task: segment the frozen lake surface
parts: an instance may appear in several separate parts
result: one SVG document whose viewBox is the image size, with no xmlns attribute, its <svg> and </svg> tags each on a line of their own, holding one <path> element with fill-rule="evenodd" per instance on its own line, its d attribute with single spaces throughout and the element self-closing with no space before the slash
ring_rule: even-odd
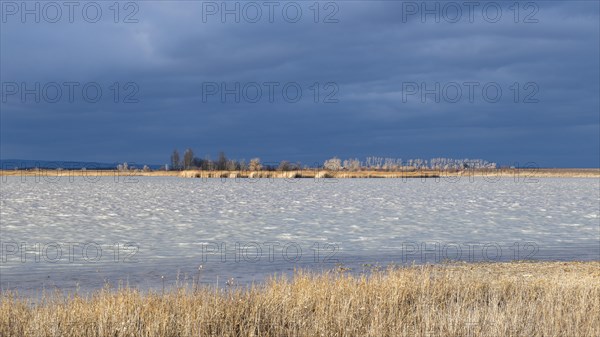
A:
<svg viewBox="0 0 600 337">
<path fill-rule="evenodd" d="M 330 269 L 342 264 L 355 270 L 369 269 L 368 264 L 434 263 L 446 260 L 489 261 L 524 259 L 545 260 L 598 260 L 600 255 L 600 183 L 598 179 L 539 179 L 527 182 L 510 178 L 489 182 L 480 177 L 455 181 L 428 179 L 362 179 L 316 180 L 310 179 L 280 180 L 188 179 L 161 177 L 131 177 L 127 183 L 110 177 L 96 178 L 76 176 L 71 182 L 65 177 L 37 181 L 33 178 L 4 177 L 0 188 L 1 196 L 0 230 L 2 246 L 2 263 L 0 267 L 0 284 L 3 290 L 16 289 L 25 293 L 57 288 L 69 291 L 97 289 L 107 282 L 115 284 L 120 280 L 145 289 L 172 285 L 176 280 L 214 284 L 233 278 L 238 285 L 261 280 L 275 273 L 291 273 L 295 268 Z"/>
</svg>

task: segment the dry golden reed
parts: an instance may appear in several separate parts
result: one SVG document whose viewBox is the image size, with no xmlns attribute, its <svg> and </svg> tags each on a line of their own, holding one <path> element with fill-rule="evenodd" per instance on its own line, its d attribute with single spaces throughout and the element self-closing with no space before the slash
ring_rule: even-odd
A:
<svg viewBox="0 0 600 337">
<path fill-rule="evenodd" d="M 560 178 L 600 178 L 600 169 L 499 169 L 495 170 L 483 169 L 460 171 L 443 171 L 432 169 L 414 169 L 402 171 L 369 170 L 351 171 L 333 171 L 313 168 L 294 171 L 227 171 L 213 170 L 155 171 L 145 172 L 141 170 L 132 171 L 98 170 L 75 171 L 71 170 L 0 170 L 0 176 L 7 176 L 20 177 L 25 180 L 29 177 L 36 177 L 45 181 L 56 182 L 62 177 L 68 177 L 92 180 L 96 177 L 104 176 L 125 179 L 132 179 L 139 176 L 162 177 L 167 176 L 187 178 L 228 178 L 233 179 L 256 178 L 282 179 L 309 178 L 382 178 L 439 178 L 462 177 L 466 179 L 470 177 L 486 177 L 490 182 L 500 178 L 520 179 L 547 178 L 553 177 Z"/>
<path fill-rule="evenodd" d="M 358 275 L 338 271 L 316 274 L 298 271 L 291 279 L 277 278 L 253 287 L 220 289 L 213 287 L 183 287 L 162 292 L 141 292 L 135 289 L 101 290 L 88 296 L 52 294 L 31 302 L 13 293 L 3 293 L 0 299 L 0 336 L 174 336 L 432 336 L 591 336 L 600 336 L 600 262 L 513 262 L 492 264 L 458 264 L 400 267 Z"/>
</svg>

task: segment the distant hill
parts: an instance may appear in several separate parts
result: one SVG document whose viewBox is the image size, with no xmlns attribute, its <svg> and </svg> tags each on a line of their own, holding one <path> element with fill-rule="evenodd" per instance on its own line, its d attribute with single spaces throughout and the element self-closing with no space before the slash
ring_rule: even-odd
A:
<svg viewBox="0 0 600 337">
<path fill-rule="evenodd" d="M 106 163 L 94 162 L 72 161 L 58 161 L 36 160 L 12 159 L 0 159 L 0 169 L 5 170 L 12 170 L 16 168 L 21 169 L 31 169 L 35 168 L 46 169 L 55 169 L 60 168 L 64 169 L 79 170 L 83 168 L 104 170 L 115 169 L 119 163 Z M 158 169 L 163 167 L 163 165 L 159 165 L 142 163 L 137 163 L 129 162 L 128 165 L 135 168 L 141 168 L 145 165 L 148 165 L 153 170 Z"/>
</svg>

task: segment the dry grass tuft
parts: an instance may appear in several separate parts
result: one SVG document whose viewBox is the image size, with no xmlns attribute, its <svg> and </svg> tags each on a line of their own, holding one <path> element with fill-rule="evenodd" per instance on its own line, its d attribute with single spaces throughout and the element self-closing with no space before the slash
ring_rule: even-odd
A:
<svg viewBox="0 0 600 337">
<path fill-rule="evenodd" d="M 600 262 L 578 262 L 514 263 L 466 264 L 400 268 L 374 272 L 370 275 L 354 276 L 338 272 L 319 274 L 298 272 L 293 279 L 275 279 L 255 287 L 218 290 L 208 287 L 193 291 L 188 288 L 174 289 L 165 293 L 142 293 L 134 289 L 102 290 L 88 297 L 49 295 L 35 305 L 12 294 L 3 293 L 0 305 L 0 336 L 292 336 L 587 336 L 600 336 Z"/>
</svg>

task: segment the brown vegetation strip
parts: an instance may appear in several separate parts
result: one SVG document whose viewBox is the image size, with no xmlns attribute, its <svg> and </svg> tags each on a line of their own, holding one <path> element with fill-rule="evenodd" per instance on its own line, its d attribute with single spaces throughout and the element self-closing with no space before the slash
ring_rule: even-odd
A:
<svg viewBox="0 0 600 337">
<path fill-rule="evenodd" d="M 339 271 L 321 274 L 297 273 L 293 279 L 276 279 L 251 288 L 218 290 L 208 287 L 196 289 L 180 288 L 160 293 L 144 293 L 133 289 L 103 290 L 87 297 L 76 296 L 48 295 L 40 302 L 33 304 L 10 293 L 2 293 L 0 307 L 0 336 L 292 336 L 534 336 L 600 336 L 600 262 L 547 262 L 541 263 L 513 262 L 493 264 L 466 264 L 406 267 L 373 272 L 368 275 L 354 276 Z"/>
<path fill-rule="evenodd" d="M 127 171 L 105 170 L 68 171 L 46 170 L 0 170 L 0 176 L 33 177 L 47 177 L 47 181 L 57 181 L 56 177 L 95 177 L 99 176 L 122 177 L 151 176 L 166 176 L 190 178 L 280 178 L 288 179 L 305 178 L 430 178 L 438 178 L 443 179 L 448 176 L 452 181 L 456 181 L 457 177 L 462 177 L 466 179 L 471 176 L 482 177 L 490 181 L 500 178 L 509 178 L 532 181 L 533 178 L 600 178 L 600 169 L 497 169 L 462 171 L 444 171 L 428 169 L 419 170 L 395 171 L 373 170 L 349 171 L 333 171 L 318 169 L 306 169 L 293 171 L 230 171 L 208 170 L 162 171 L 146 171 L 137 170 Z"/>
</svg>

